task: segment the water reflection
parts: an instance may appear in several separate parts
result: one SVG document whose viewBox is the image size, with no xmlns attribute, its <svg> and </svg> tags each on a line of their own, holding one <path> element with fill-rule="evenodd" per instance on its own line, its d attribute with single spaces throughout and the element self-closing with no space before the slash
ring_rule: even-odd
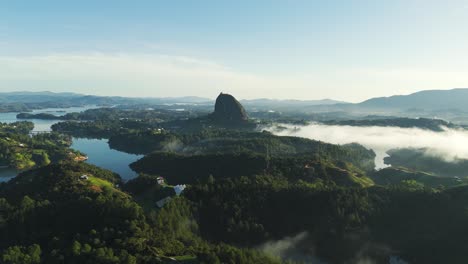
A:
<svg viewBox="0 0 468 264">
<path fill-rule="evenodd" d="M 119 174 L 124 180 L 128 180 L 133 178 L 137 175 L 134 171 L 130 169 L 129 164 L 143 157 L 144 156 L 138 155 L 130 154 L 115 150 L 110 148 L 106 139 L 93 139 L 77 138 L 73 138 L 72 148 L 80 151 L 87 154 L 89 158 L 86 162 L 90 163 L 103 168 L 108 169 Z"/>
<path fill-rule="evenodd" d="M 18 173 L 18 171 L 14 169 L 8 168 L 0 168 L 0 182 L 4 182 L 10 180 L 10 179 L 15 177 Z"/>
<path fill-rule="evenodd" d="M 90 139 L 74 138 L 73 141 L 72 148 L 80 151 L 86 154 L 89 158 L 87 162 L 110 170 L 120 174 L 123 179 L 126 180 L 136 177 L 136 173 L 130 169 L 128 165 L 133 162 L 142 157 L 143 156 L 130 154 L 111 149 L 105 139 Z M 86 106 L 84 107 L 58 108 L 35 110 L 34 109 L 33 114 L 42 113 L 46 113 L 58 116 L 68 113 L 85 111 L 85 110 L 99 107 L 95 106 Z M 51 131 L 51 126 L 61 120 L 49 120 L 31 119 L 30 121 L 34 123 L 34 131 Z M 17 170 L 9 168 L 0 168 L 0 182 L 7 181 L 18 174 Z M 0 122 L 5 123 L 10 123 L 25 120 L 19 120 L 15 117 L 18 113 L 0 113 Z"/>
</svg>

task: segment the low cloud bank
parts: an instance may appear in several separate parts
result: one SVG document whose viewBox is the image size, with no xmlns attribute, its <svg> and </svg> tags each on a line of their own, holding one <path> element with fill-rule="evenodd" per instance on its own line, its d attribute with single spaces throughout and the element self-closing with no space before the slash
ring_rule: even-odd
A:
<svg viewBox="0 0 468 264">
<path fill-rule="evenodd" d="M 288 129 L 280 130 L 270 126 L 267 130 L 277 135 L 303 137 L 335 144 L 359 143 L 366 147 L 374 150 L 377 154 L 376 161 L 376 168 L 381 168 L 387 166 L 383 163 L 383 159 L 386 155 L 386 151 L 396 148 L 428 148 L 426 154 L 439 157 L 446 161 L 455 161 L 458 159 L 468 159 L 468 131 L 461 129 L 452 129 L 444 128 L 444 131 L 438 132 L 416 128 L 382 127 L 373 126 L 369 127 L 346 126 L 315 124 L 311 124 L 307 126 L 303 126 L 281 125 Z"/>
</svg>

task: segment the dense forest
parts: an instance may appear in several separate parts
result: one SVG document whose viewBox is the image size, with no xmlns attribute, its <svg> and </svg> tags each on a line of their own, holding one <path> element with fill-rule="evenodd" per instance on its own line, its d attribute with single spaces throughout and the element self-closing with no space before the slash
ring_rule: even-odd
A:
<svg viewBox="0 0 468 264">
<path fill-rule="evenodd" d="M 62 120 L 51 128 L 55 131 L 81 137 L 95 137 L 108 138 L 114 135 L 124 132 L 139 132 L 146 130 L 159 130 L 164 129 L 181 132 L 195 132 L 212 128 L 227 129 L 241 129 L 249 131 L 255 130 L 257 124 L 253 121 L 247 121 L 243 123 L 233 123 L 220 121 L 203 111 L 178 111 L 163 109 L 155 109 L 149 110 L 145 109 L 113 108 L 100 108 L 96 109 L 90 109 L 80 113 L 70 113 L 60 116 L 44 113 L 37 114 L 21 113 L 16 116 L 20 119 L 37 119 Z"/>
<path fill-rule="evenodd" d="M 464 172 L 465 160 L 450 162 L 428 155 L 428 149 L 397 149 L 389 151 L 385 161 L 393 166 L 375 171 L 375 152 L 356 143 L 337 145 L 309 139 L 276 135 L 260 129 L 273 119 L 251 120 L 236 100 L 217 107 L 222 112 L 215 114 L 199 112 L 146 109 L 101 108 L 61 116 L 19 114 L 19 118 L 39 118 L 65 120 L 52 126 L 53 133 L 33 134 L 33 123 L 26 121 L 0 125 L 0 165 L 21 169 L 22 173 L 9 181 L 0 184 L 0 263 L 281 263 L 393 263 L 465 263 L 467 258 L 468 187 Z M 72 137 L 107 138 L 110 148 L 145 156 L 129 166 L 140 175 L 126 182 L 116 173 L 83 162 L 84 154 L 71 149 Z M 451 124 L 430 120 L 395 119 L 395 120 L 361 122 L 345 125 L 362 125 L 366 124 L 417 127 L 437 131 L 438 127 Z M 301 119 L 289 119 L 290 123 L 301 124 Z"/>
<path fill-rule="evenodd" d="M 388 151 L 389 156 L 385 158 L 385 162 L 394 166 L 399 166 L 409 168 L 413 170 L 421 171 L 440 176 L 463 177 L 468 176 L 468 160 L 461 158 L 453 158 L 455 159 L 444 158 L 442 154 L 440 154 L 433 150 L 425 148 L 401 148 L 399 149 L 393 149 Z"/>
<path fill-rule="evenodd" d="M 160 185 L 156 176 L 143 175 L 124 184 L 117 175 L 85 163 L 62 162 L 23 173 L 9 182 L 0 185 L 0 242 L 2 249 L 1 258 L 5 263 L 162 263 L 170 262 L 233 263 L 280 263 L 280 258 L 310 263 L 310 259 L 319 259 L 328 263 L 357 263 L 364 258 L 382 263 L 395 255 L 412 263 L 463 263 L 466 258 L 465 240 L 468 230 L 465 225 L 468 216 L 464 213 L 468 197 L 468 188 L 462 187 L 440 190 L 428 188 L 409 180 L 384 187 L 341 186 L 319 179 L 312 181 L 288 179 L 282 176 L 262 175 L 216 178 L 212 176 L 191 185 L 180 196 L 176 196 L 169 185 Z M 289 237 L 299 237 L 287 250 L 272 252 L 270 246 Z M 161 208 L 156 207 L 155 202 L 166 195 L 173 198 Z"/>
<path fill-rule="evenodd" d="M 145 183 L 143 190 L 137 187 L 139 183 L 128 182 L 127 193 L 121 190 L 122 183 L 119 177 L 112 173 L 84 163 L 66 162 L 51 165 L 21 174 L 9 182 L 0 185 L 0 202 L 0 244 L 3 249 L 1 256 L 2 263 L 151 263 L 182 262 L 190 262 L 195 259 L 205 263 L 279 263 L 279 260 L 256 251 L 234 247 L 226 244 L 212 244 L 198 236 L 198 225 L 193 216 L 192 205 L 183 198 L 176 198 L 168 205 L 157 212 L 155 206 L 145 211 L 132 197 L 153 186 Z M 88 175 L 84 180 L 82 175 Z"/>
</svg>

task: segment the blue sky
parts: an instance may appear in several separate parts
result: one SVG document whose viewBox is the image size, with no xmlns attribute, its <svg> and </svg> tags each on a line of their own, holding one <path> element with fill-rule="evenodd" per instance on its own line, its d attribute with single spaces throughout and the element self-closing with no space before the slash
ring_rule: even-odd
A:
<svg viewBox="0 0 468 264">
<path fill-rule="evenodd" d="M 134 96 L 175 96 L 192 95 L 215 97 L 220 91 L 229 92 L 241 98 L 253 98 L 257 97 L 311 99 L 331 98 L 349 101 L 359 101 L 370 97 L 409 93 L 427 89 L 447 89 L 457 87 L 468 87 L 468 15 L 468 4 L 464 1 L 343 1 L 176 1 L 46 1 L 0 1 L 0 91 L 32 90 L 69 91 L 91 94 Z"/>
</svg>

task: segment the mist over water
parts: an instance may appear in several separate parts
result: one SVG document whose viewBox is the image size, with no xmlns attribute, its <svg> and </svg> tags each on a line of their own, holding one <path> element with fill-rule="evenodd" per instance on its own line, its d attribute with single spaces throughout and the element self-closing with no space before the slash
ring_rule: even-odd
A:
<svg viewBox="0 0 468 264">
<path fill-rule="evenodd" d="M 305 126 L 280 125 L 288 129 L 279 129 L 272 127 L 265 129 L 275 134 L 283 136 L 297 136 L 337 144 L 358 143 L 376 152 L 376 170 L 388 166 L 383 163 L 383 158 L 387 156 L 386 152 L 391 149 L 398 148 L 427 148 L 426 155 L 436 156 L 441 158 L 446 161 L 455 161 L 458 159 L 468 159 L 468 131 L 463 129 L 453 129 L 443 128 L 443 131 L 438 132 L 416 128 L 382 127 L 373 126 L 367 127 L 312 124 Z"/>
</svg>

